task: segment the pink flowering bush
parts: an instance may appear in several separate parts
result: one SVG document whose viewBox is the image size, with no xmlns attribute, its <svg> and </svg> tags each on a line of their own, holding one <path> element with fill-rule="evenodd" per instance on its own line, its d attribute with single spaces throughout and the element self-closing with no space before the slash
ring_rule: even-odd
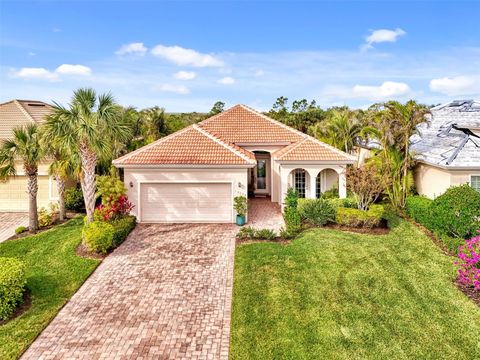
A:
<svg viewBox="0 0 480 360">
<path fill-rule="evenodd" d="M 473 287 L 476 291 L 480 291 L 480 235 L 464 242 L 466 243 L 459 248 L 458 258 L 460 259 L 456 263 L 460 267 L 458 271 L 459 278 L 459 282 L 467 286 Z"/>
<path fill-rule="evenodd" d="M 134 206 L 128 199 L 125 195 L 121 195 L 115 201 L 111 198 L 106 200 L 105 204 L 101 204 L 96 207 L 94 215 L 94 219 L 97 221 L 107 221 L 121 217 L 130 213 Z"/>
</svg>

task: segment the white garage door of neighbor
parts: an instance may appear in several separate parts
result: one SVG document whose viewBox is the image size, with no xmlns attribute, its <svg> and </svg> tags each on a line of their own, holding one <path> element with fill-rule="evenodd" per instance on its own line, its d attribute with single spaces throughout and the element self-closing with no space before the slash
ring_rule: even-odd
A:
<svg viewBox="0 0 480 360">
<path fill-rule="evenodd" d="M 141 208 L 141 222 L 230 222 L 232 219 L 232 192 L 231 183 L 143 183 L 140 188 Z"/>
</svg>

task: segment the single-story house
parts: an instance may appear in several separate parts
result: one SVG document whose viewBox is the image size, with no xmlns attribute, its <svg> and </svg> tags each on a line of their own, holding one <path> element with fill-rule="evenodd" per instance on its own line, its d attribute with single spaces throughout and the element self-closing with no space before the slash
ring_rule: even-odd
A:
<svg viewBox="0 0 480 360">
<path fill-rule="evenodd" d="M 421 124 L 417 127 L 418 133 L 411 137 L 411 150 L 417 163 L 414 173 L 416 188 L 419 194 L 424 195 L 432 199 L 441 194 L 451 186 L 467 183 L 480 192 L 480 102 L 472 100 L 457 100 L 432 108 L 427 122 Z"/>
<path fill-rule="evenodd" d="M 12 100 L 7 102 L 0 104 L 0 143 L 4 140 L 12 138 L 13 134 L 12 132 L 13 128 L 33 123 L 42 124 L 46 115 L 50 114 L 52 107 L 42 101 L 18 100 Z M 27 177 L 25 175 L 22 162 L 18 161 L 16 164 L 16 176 L 10 177 L 6 180 L 0 182 L 0 212 L 21 212 L 28 211 Z M 48 174 L 49 162 L 45 161 L 39 165 L 38 174 L 38 189 L 37 202 L 39 207 L 46 206 L 50 203 L 58 200 L 58 196 L 55 180 Z"/>
<path fill-rule="evenodd" d="M 228 110 L 152 143 L 117 159 L 113 163 L 116 167 L 124 169 L 124 180 L 129 198 L 135 206 L 133 212 L 141 222 L 234 222 L 233 198 L 239 195 L 269 197 L 272 202 L 282 204 L 288 187 L 295 187 L 300 197 L 311 198 L 319 197 L 321 193 L 337 186 L 340 197 L 346 197 L 346 165 L 356 163 L 354 157 L 290 127 L 244 105 L 236 105 Z"/>
</svg>

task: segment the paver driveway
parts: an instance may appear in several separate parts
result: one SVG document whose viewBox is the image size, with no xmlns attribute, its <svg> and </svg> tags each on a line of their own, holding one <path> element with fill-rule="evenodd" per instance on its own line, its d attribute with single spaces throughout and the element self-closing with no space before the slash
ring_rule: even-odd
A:
<svg viewBox="0 0 480 360">
<path fill-rule="evenodd" d="M 15 229 L 21 226 L 28 226 L 28 213 L 9 213 L 11 212 L 4 213 L 0 212 L 0 242 L 4 241 L 14 235 L 15 235 Z"/>
<path fill-rule="evenodd" d="M 23 359 L 125 359 L 132 358 L 179 359 L 228 359 L 231 296 L 233 281 L 234 235 L 237 229 L 232 224 L 178 224 L 174 225 L 139 225 L 121 247 L 108 256 L 93 274 L 31 346 L 24 355 Z"/>
</svg>

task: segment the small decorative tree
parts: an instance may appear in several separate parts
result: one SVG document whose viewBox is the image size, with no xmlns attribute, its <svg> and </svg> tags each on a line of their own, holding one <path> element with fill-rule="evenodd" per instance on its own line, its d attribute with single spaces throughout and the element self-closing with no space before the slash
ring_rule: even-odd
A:
<svg viewBox="0 0 480 360">
<path fill-rule="evenodd" d="M 369 206 L 377 199 L 384 189 L 381 180 L 373 166 L 365 166 L 363 167 L 352 167 L 347 170 L 347 180 L 349 188 L 354 194 L 358 204 L 358 209 L 363 210 L 368 210 Z"/>
<path fill-rule="evenodd" d="M 237 224 L 240 225 L 244 225 L 245 223 L 245 217 L 247 213 L 248 209 L 248 202 L 246 197 L 242 195 L 240 196 L 236 196 L 234 199 L 234 208 L 237 213 Z"/>
</svg>

